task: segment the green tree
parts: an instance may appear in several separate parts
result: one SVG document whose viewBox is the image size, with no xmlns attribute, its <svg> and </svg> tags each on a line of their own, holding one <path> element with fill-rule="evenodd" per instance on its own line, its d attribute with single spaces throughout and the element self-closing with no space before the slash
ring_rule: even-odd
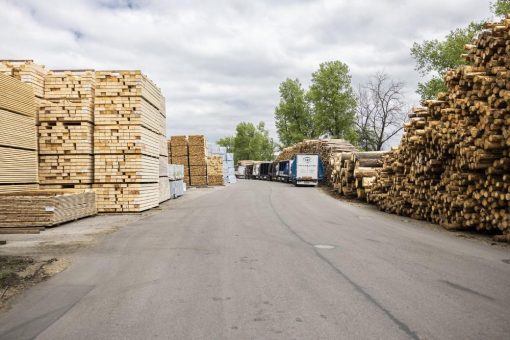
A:
<svg viewBox="0 0 510 340">
<path fill-rule="evenodd" d="M 312 83 L 308 92 L 307 97 L 312 107 L 315 127 L 318 135 L 327 135 L 332 138 L 343 138 L 352 142 L 356 141 L 355 117 L 356 101 L 354 93 L 352 89 L 348 66 L 340 61 L 323 62 L 317 71 L 312 74 Z"/>
<path fill-rule="evenodd" d="M 227 137 L 221 138 L 221 139 L 217 141 L 217 144 L 221 146 L 226 148 L 228 153 L 233 153 L 234 149 L 234 145 L 235 139 L 233 136 L 229 136 Z"/>
<path fill-rule="evenodd" d="M 239 160 L 273 160 L 276 145 L 272 138 L 269 136 L 269 132 L 265 128 L 265 124 L 261 121 L 256 127 L 253 123 L 241 122 L 236 126 L 236 132 L 234 136 L 222 138 L 218 142 L 219 145 L 229 148 L 234 154 L 234 159 L 236 163 Z"/>
<path fill-rule="evenodd" d="M 287 79 L 279 85 L 280 101 L 278 105 L 275 109 L 275 123 L 280 141 L 284 147 L 294 144 L 303 140 L 303 139 L 316 137 L 314 133 L 312 112 L 305 98 L 305 92 L 298 79 Z"/>
<path fill-rule="evenodd" d="M 478 32 L 482 29 L 482 24 L 473 22 L 468 27 L 455 29 L 448 34 L 444 40 L 426 40 L 421 43 L 414 43 L 411 49 L 411 54 L 416 62 L 416 69 L 422 77 L 429 77 L 430 79 L 422 83 L 419 83 L 417 93 L 421 96 L 422 100 L 430 99 L 436 97 L 438 93 L 446 90 L 446 86 L 442 79 L 447 70 L 456 68 L 467 63 L 462 57 L 464 50 L 464 45 L 470 43 Z"/>
<path fill-rule="evenodd" d="M 510 0 L 498 0 L 492 3 L 491 4 L 491 10 L 495 15 L 500 16 L 506 15 L 506 14 L 510 13 Z"/>
</svg>

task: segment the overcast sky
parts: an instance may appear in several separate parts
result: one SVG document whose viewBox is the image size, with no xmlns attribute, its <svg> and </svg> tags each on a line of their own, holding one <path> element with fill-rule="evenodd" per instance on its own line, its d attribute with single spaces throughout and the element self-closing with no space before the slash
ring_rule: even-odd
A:
<svg viewBox="0 0 510 340">
<path fill-rule="evenodd" d="M 32 59 L 50 69 L 76 68 L 117 69 L 140 69 L 161 87 L 167 102 L 167 135 L 204 133 L 210 141 L 232 134 L 239 121 L 264 122 L 276 138 L 273 113 L 279 99 L 277 85 L 286 78 L 299 78 L 305 86 L 309 85 L 310 75 L 323 61 L 340 60 L 349 65 L 355 86 L 377 71 L 384 71 L 395 79 L 404 81 L 409 104 L 418 103 L 414 92 L 419 78 L 408 52 L 413 42 L 442 37 L 452 29 L 464 26 L 471 21 L 491 17 L 487 0 L 337 0 L 333 1 L 295 0 L 204 0 L 200 1 L 100 0 L 0 0 L 0 59 Z"/>
</svg>

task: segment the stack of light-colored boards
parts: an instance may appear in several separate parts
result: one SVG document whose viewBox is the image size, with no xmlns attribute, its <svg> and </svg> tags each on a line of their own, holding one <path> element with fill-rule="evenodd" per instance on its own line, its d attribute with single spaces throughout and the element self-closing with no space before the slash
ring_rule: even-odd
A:
<svg viewBox="0 0 510 340">
<path fill-rule="evenodd" d="M 160 201 L 160 157 L 163 152 L 161 146 L 164 133 L 165 117 L 165 109 L 164 98 L 158 88 L 139 71 L 97 71 L 94 114 L 94 188 L 98 196 L 98 210 L 104 212 L 138 212 L 157 206 Z"/>
<path fill-rule="evenodd" d="M 207 158 L 207 181 L 208 185 L 215 186 L 219 186 L 224 185 L 224 157 L 221 155 L 208 155 Z"/>
<path fill-rule="evenodd" d="M 202 135 L 189 135 L 188 138 L 189 162 L 190 174 L 190 186 L 203 186 L 207 185 L 207 161 L 206 157 L 207 153 L 206 138 Z"/>
<path fill-rule="evenodd" d="M 47 72 L 43 65 L 34 64 L 33 60 L 0 60 L 0 73 L 13 77 L 30 86 L 33 91 L 36 106 L 38 109 L 44 99 L 44 79 Z M 38 117 L 37 115 L 38 111 L 36 111 L 36 122 L 38 122 Z"/>
<path fill-rule="evenodd" d="M 36 124 L 35 120 L 36 110 L 33 92 L 31 87 L 10 76 L 0 73 L 0 192 L 4 193 L 38 188 L 37 161 L 37 143 Z"/>
<path fill-rule="evenodd" d="M 90 190 L 86 191 L 68 190 L 39 190 L 35 191 L 25 191 L 0 194 L 0 229 L 5 228 L 34 227 L 48 227 L 96 214 L 95 193 Z"/>
<path fill-rule="evenodd" d="M 62 71 L 50 71 L 45 75 L 44 90 L 44 98 L 39 108 L 39 124 L 38 128 L 39 142 L 39 177 L 42 188 L 90 188 L 93 181 L 93 119 L 92 112 L 94 104 L 95 78 L 94 70 L 66 70 Z"/>
<path fill-rule="evenodd" d="M 188 140 L 187 136 L 171 136 L 169 143 L 169 147 L 171 156 L 170 163 L 173 164 L 184 165 L 184 175 L 183 180 L 189 187 L 190 183 L 190 174 L 189 161 L 188 144 Z"/>
</svg>

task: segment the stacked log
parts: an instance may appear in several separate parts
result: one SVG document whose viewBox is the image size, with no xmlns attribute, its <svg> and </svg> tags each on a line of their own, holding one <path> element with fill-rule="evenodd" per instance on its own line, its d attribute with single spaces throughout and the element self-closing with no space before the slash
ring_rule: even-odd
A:
<svg viewBox="0 0 510 340">
<path fill-rule="evenodd" d="M 189 187 L 190 183 L 189 159 L 188 142 L 188 136 L 171 136 L 169 142 L 169 146 L 171 158 L 170 164 L 176 164 L 184 166 L 184 181 Z"/>
<path fill-rule="evenodd" d="M 162 122 L 164 118 L 164 99 L 159 89 L 144 75 L 139 71 L 96 71 L 95 76 L 96 85 L 94 113 L 95 122 L 94 131 L 94 188 L 97 194 L 97 201 L 99 212 L 140 212 L 157 206 L 164 195 L 160 195 L 160 187 L 166 183 L 160 183 L 160 160 L 162 140 Z"/>
<path fill-rule="evenodd" d="M 448 229 L 469 229 L 498 234 L 510 234 L 510 141 L 509 137 L 510 115 L 510 18 L 497 23 L 490 23 L 474 42 L 466 47 L 465 57 L 470 65 L 446 72 L 445 80 L 448 91 L 439 95 L 437 99 L 425 102 L 425 107 L 413 110 L 410 122 L 405 125 L 405 133 L 398 148 L 384 157 L 383 169 L 377 177 L 367 198 L 385 211 L 438 223 Z"/>
<path fill-rule="evenodd" d="M 352 153 L 351 160 L 354 164 L 353 176 L 354 178 L 354 187 L 356 191 L 356 198 L 366 201 L 367 193 L 369 193 L 377 175 L 382 168 L 382 158 L 388 151 L 371 151 L 369 152 L 358 152 Z"/>
<path fill-rule="evenodd" d="M 36 126 L 36 111 L 33 90 L 30 86 L 0 72 L 0 193 L 5 193 L 26 190 L 38 189 L 37 141 Z"/>
<path fill-rule="evenodd" d="M 202 135 L 189 135 L 188 138 L 189 158 L 190 172 L 190 186 L 203 186 L 207 185 L 207 164 L 206 155 L 207 145 L 205 137 Z"/>
<path fill-rule="evenodd" d="M 49 71 L 44 77 L 44 98 L 39 105 L 39 122 L 38 126 L 39 146 L 39 179 L 42 188 L 91 188 L 93 181 L 93 117 L 92 113 L 94 104 L 95 78 L 93 70 L 70 71 Z"/>
</svg>

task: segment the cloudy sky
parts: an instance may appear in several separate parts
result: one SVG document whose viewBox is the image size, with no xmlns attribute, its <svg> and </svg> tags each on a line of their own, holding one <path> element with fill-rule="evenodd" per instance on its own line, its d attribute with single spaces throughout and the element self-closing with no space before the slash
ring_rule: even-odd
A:
<svg viewBox="0 0 510 340">
<path fill-rule="evenodd" d="M 188 0 L 0 0 L 0 59 L 32 59 L 50 69 L 74 68 L 117 69 L 140 69 L 161 87 L 167 101 L 167 135 L 205 133 L 210 141 L 232 134 L 238 121 L 264 122 L 276 138 L 273 111 L 279 100 L 278 85 L 285 77 L 298 78 L 308 87 L 311 73 L 324 61 L 341 60 L 349 65 L 355 86 L 377 71 L 384 71 L 394 78 L 405 82 L 407 99 L 410 105 L 418 101 L 414 92 L 419 78 L 408 50 L 413 42 L 442 37 L 454 28 L 464 26 L 471 21 L 491 17 L 488 0 L 324 0 Z"/>
</svg>

